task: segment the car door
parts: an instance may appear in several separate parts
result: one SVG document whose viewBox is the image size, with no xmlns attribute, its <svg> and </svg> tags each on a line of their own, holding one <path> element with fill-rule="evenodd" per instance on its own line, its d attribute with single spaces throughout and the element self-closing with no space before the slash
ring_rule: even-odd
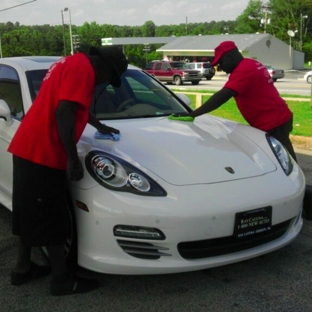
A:
<svg viewBox="0 0 312 312">
<path fill-rule="evenodd" d="M 12 205 L 11 199 L 12 195 L 12 155 L 6 151 L 24 115 L 24 111 L 21 86 L 19 76 L 17 72 L 13 67 L 1 64 L 0 65 L 0 100 L 3 100 L 8 106 L 11 112 L 13 122 L 10 126 L 3 118 L 0 118 L 0 203 L 10 209 L 11 209 Z"/>
<path fill-rule="evenodd" d="M 169 67 L 170 69 L 170 64 L 167 62 L 160 62 L 155 64 L 155 74 L 157 78 L 161 81 L 168 81 L 169 77 L 168 70 Z M 171 78 L 170 79 L 171 81 Z"/>
</svg>

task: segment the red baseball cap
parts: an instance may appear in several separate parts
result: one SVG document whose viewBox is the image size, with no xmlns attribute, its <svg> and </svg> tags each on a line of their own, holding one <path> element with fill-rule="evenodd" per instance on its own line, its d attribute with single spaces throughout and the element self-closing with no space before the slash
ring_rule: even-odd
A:
<svg viewBox="0 0 312 312">
<path fill-rule="evenodd" d="M 221 43 L 215 49 L 215 55 L 213 60 L 211 63 L 212 67 L 213 66 L 217 65 L 219 61 L 223 54 L 229 51 L 237 48 L 237 47 L 233 41 L 225 41 Z"/>
</svg>

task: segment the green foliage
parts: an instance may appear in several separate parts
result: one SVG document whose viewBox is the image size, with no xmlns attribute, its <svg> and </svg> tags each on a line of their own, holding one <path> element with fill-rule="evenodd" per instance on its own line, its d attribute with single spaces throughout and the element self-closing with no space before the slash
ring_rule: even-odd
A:
<svg viewBox="0 0 312 312">
<path fill-rule="evenodd" d="M 142 28 L 142 36 L 145 37 L 155 37 L 155 31 L 156 27 L 154 23 L 152 21 L 149 21 L 145 22 L 145 23 Z"/>
<path fill-rule="evenodd" d="M 263 25 L 261 24 L 261 20 L 263 17 L 262 6 L 262 2 L 259 0 L 250 0 L 248 5 L 241 15 L 238 16 L 236 20 L 237 22 L 237 26 L 235 30 L 240 34 L 263 32 Z"/>
</svg>

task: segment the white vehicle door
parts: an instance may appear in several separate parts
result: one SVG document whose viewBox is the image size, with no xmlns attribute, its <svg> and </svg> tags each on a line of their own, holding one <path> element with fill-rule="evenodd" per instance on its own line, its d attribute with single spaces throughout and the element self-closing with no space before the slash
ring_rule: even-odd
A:
<svg viewBox="0 0 312 312">
<path fill-rule="evenodd" d="M 6 65 L 0 65 L 0 100 L 3 100 L 7 104 L 10 111 L 13 122 L 10 126 L 3 117 L 2 119 L 0 113 L 0 203 L 10 209 L 12 208 L 12 154 L 8 153 L 7 149 L 17 129 L 24 114 L 21 88 L 18 74 L 14 68 Z"/>
</svg>

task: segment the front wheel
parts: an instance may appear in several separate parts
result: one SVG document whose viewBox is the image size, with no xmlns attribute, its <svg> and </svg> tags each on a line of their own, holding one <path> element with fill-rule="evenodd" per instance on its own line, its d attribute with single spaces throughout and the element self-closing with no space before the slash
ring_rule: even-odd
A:
<svg viewBox="0 0 312 312">
<path fill-rule="evenodd" d="M 192 81 L 192 85 L 198 85 L 199 83 L 199 81 Z"/>
<path fill-rule="evenodd" d="M 182 85 L 183 84 L 182 80 L 180 76 L 175 76 L 173 79 L 174 84 L 177 85 Z"/>
<path fill-rule="evenodd" d="M 311 84 L 312 79 L 311 78 L 312 76 L 311 75 L 307 77 L 307 83 Z"/>
</svg>

